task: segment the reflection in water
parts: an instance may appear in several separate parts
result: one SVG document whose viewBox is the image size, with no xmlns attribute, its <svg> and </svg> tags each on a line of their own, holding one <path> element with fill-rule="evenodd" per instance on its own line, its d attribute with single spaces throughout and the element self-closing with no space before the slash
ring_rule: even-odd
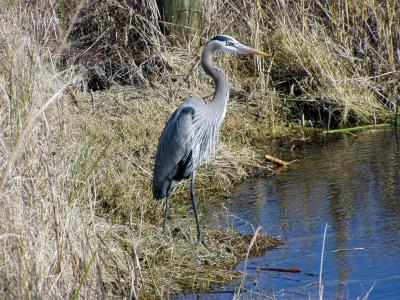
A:
<svg viewBox="0 0 400 300">
<path fill-rule="evenodd" d="M 364 294 L 375 283 L 374 287 L 370 294 L 370 299 L 400 299 L 400 154 L 399 145 L 392 131 L 381 131 L 361 134 L 357 137 L 344 137 L 315 145 L 299 146 L 292 152 L 283 150 L 278 156 L 286 160 L 299 159 L 290 169 L 271 178 L 252 180 L 237 189 L 235 198 L 225 205 L 232 216 L 231 220 L 239 231 L 252 232 L 246 221 L 256 226 L 261 225 L 264 231 L 272 235 L 280 235 L 286 243 L 278 249 L 266 253 L 263 257 L 251 259 L 248 263 L 249 271 L 247 278 L 245 298 L 262 298 L 266 295 L 274 294 L 277 299 L 304 299 L 315 298 L 318 293 L 318 278 L 324 225 L 329 225 L 325 248 L 323 278 L 325 299 L 353 299 Z M 267 266 L 277 268 L 300 268 L 303 273 L 284 273 L 256 270 Z M 199 297 L 205 299 L 231 299 L 232 294 L 219 292 L 218 294 L 204 294 Z M 208 209 L 211 215 L 204 216 L 217 225 L 221 219 L 214 209 Z M 215 205 L 220 208 L 221 214 L 227 214 L 220 205 Z M 237 269 L 243 269 L 243 264 L 238 264 Z M 227 286 L 226 290 L 233 290 L 232 286 Z"/>
</svg>

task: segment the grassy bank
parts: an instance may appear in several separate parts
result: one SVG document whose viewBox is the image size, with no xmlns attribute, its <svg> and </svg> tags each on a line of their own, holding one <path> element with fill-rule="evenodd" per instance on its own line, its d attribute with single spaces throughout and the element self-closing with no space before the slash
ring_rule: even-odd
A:
<svg viewBox="0 0 400 300">
<path fill-rule="evenodd" d="M 165 242 L 161 235 L 162 204 L 154 201 L 151 195 L 151 176 L 156 144 L 166 119 L 185 96 L 196 94 L 210 97 L 214 88 L 197 63 L 202 46 L 197 43 L 223 31 L 244 42 L 273 53 L 273 58 L 265 60 L 221 56 L 216 59 L 231 77 L 231 101 L 215 157 L 199 170 L 198 183 L 201 209 L 206 209 L 208 199 L 221 197 L 236 183 L 250 175 L 255 169 L 266 168 L 262 157 L 268 146 L 265 141 L 271 137 L 301 134 L 300 118 L 323 126 L 368 122 L 385 118 L 389 110 L 385 106 L 395 93 L 392 78 L 397 66 L 395 51 L 386 50 L 389 59 L 379 57 L 377 74 L 371 75 L 368 70 L 378 50 L 366 43 L 364 51 L 369 59 L 355 58 L 349 54 L 351 41 L 350 25 L 331 29 L 320 14 L 327 10 L 334 24 L 342 24 L 343 12 L 333 7 L 313 11 L 303 3 L 266 7 L 259 1 L 213 1 L 204 6 L 204 28 L 201 36 L 183 46 L 176 46 L 158 32 L 156 19 L 125 3 L 113 11 L 113 1 L 100 1 L 94 13 L 83 5 L 61 6 L 59 1 L 15 2 L 1 3 L 0 40 L 0 167 L 1 173 L 0 200 L 0 275 L 1 296 L 5 298 L 67 298 L 113 296 L 157 298 L 172 292 L 203 289 L 237 277 L 230 269 L 246 255 L 251 237 L 241 235 L 230 229 L 205 228 L 208 249 L 197 246 L 194 222 L 188 207 L 187 183 L 181 184 L 175 189 L 169 226 L 171 241 Z M 120 21 L 118 13 L 132 13 L 131 22 L 145 22 L 146 27 L 134 27 L 147 43 L 123 47 L 125 39 L 101 40 L 121 35 L 120 28 L 132 28 L 119 23 L 105 31 L 106 20 Z M 253 248 L 260 252 L 278 242 L 261 234 Z M 378 21 L 394 25 L 396 18 L 391 9 L 387 19 L 380 19 L 381 6 L 371 6 Z M 363 18 L 365 10 L 349 0 L 348 5 Z M 89 32 L 79 31 L 79 27 L 97 30 L 93 41 Z M 100 87 L 99 74 L 104 74 L 102 89 L 93 92 L 89 87 Z M 394 32 L 382 45 L 396 44 Z M 114 71 L 109 74 L 102 67 L 113 64 Z M 97 21 L 86 27 L 91 13 Z M 149 1 L 147 8 L 151 10 L 155 2 Z M 129 69 L 118 69 L 122 64 Z M 393 11 L 399 6 L 394 2 Z"/>
</svg>

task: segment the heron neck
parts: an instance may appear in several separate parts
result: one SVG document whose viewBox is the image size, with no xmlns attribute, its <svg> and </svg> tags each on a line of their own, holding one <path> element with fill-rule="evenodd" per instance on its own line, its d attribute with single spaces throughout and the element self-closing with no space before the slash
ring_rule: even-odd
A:
<svg viewBox="0 0 400 300">
<path fill-rule="evenodd" d="M 223 71 L 219 69 L 213 64 L 212 57 L 214 49 L 206 47 L 210 45 L 206 45 L 202 55 L 202 59 L 201 60 L 203 68 L 208 75 L 214 79 L 215 85 L 215 92 L 212 100 L 209 105 L 214 105 L 218 108 L 222 108 L 225 112 L 228 99 L 228 81 L 226 76 Z"/>
</svg>

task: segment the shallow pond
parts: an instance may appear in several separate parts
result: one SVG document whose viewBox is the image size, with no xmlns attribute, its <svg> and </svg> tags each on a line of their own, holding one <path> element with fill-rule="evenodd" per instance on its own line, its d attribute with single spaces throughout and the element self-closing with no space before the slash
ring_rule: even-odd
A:
<svg viewBox="0 0 400 300">
<path fill-rule="evenodd" d="M 281 150 L 277 156 L 288 161 L 299 159 L 286 170 L 272 177 L 249 180 L 235 190 L 233 199 L 206 210 L 210 212 L 203 217 L 208 223 L 221 224 L 228 222 L 233 223 L 237 230 L 244 232 L 253 232 L 253 227 L 262 226 L 262 230 L 268 234 L 282 237 L 284 244 L 275 250 L 266 252 L 264 256 L 250 259 L 247 263 L 247 275 L 245 283 L 245 292 L 241 295 L 245 299 L 262 299 L 273 296 L 277 299 L 315 299 L 318 295 L 318 284 L 324 228 L 328 224 L 323 261 L 323 271 L 324 299 L 355 299 L 363 296 L 370 290 L 370 299 L 400 299 L 400 135 L 397 141 L 394 131 L 377 131 L 330 139 L 317 143 L 297 145 L 291 150 Z M 231 299 L 237 285 L 229 285 L 216 289 L 216 293 L 176 296 L 175 299 Z M 237 266 L 235 270 L 244 270 L 244 261 Z M 278 272 L 267 268 L 284 269 Z M 281 271 L 299 271 L 294 273 Z"/>
</svg>

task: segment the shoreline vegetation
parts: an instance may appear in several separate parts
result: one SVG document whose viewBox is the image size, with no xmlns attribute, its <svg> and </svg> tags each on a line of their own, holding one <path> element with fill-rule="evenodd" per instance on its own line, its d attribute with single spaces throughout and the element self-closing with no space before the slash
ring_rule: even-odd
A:
<svg viewBox="0 0 400 300">
<path fill-rule="evenodd" d="M 229 188 L 260 170 L 266 174 L 273 169 L 264 161 L 272 139 L 303 139 L 315 134 L 350 127 L 378 124 L 392 118 L 396 109 L 400 66 L 399 1 L 345 1 L 334 4 L 320 1 L 272 1 L 270 5 L 263 1 L 203 0 L 202 28 L 193 38 L 183 43 L 174 43 L 174 38 L 162 34 L 156 1 L 121 1 L 101 0 L 94 6 L 85 1 L 58 1 L 54 0 L 20 1 L 3 1 L 0 5 L 0 170 L 1 174 L 0 195 L 0 297 L 21 299 L 40 298 L 163 298 L 176 292 L 208 290 L 213 286 L 240 279 L 241 273 L 231 271 L 239 261 L 250 255 L 260 255 L 281 241 L 268 236 L 268 228 L 263 228 L 255 238 L 235 232 L 229 224 L 224 228 L 210 228 L 201 221 L 209 247 L 205 248 L 196 244 L 196 231 L 189 205 L 187 181 L 177 185 L 172 197 L 169 229 L 170 241 L 162 239 L 162 221 L 163 203 L 154 201 L 151 194 L 151 177 L 157 141 L 167 119 L 180 102 L 189 95 L 200 95 L 209 100 L 213 91 L 212 84 L 198 63 L 203 44 L 216 34 L 226 33 L 249 45 L 273 54 L 265 60 L 221 55 L 215 61 L 230 77 L 231 97 L 216 154 L 198 171 L 199 207 L 204 211 L 210 198 L 229 197 Z"/>
</svg>

